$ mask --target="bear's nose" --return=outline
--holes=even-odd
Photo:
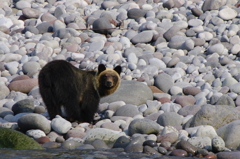
[[[110,81],[106,81],[106,85],[107,87],[111,87],[112,86],[112,82]]]

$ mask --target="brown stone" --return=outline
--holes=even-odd
[[[159,98],[158,101],[159,101],[163,104],[166,103],[170,103],[171,102],[169,98],[165,97],[161,97],[163,98]]]
[[[186,95],[193,95],[194,96],[201,92],[201,90],[199,88],[195,87],[184,87],[183,89],[183,93]]]
[[[173,150],[170,154],[170,156],[181,156],[186,157],[188,155],[186,151],[181,149],[177,149]]]
[[[39,144],[43,144],[47,142],[51,142],[50,141],[49,137],[45,136],[43,137],[41,137],[37,139],[35,139]]]
[[[66,139],[71,138],[69,137],[78,138],[83,138],[85,135],[85,133],[80,131],[76,129],[71,129],[73,130],[69,130],[66,135]]]
[[[195,153],[197,150],[197,148],[190,143],[186,141],[182,140],[179,142],[178,143],[176,146],[177,149],[182,149],[189,153],[194,154],[195,154]]]
[[[30,77],[26,75],[20,75],[16,77],[15,77],[11,82],[19,80],[23,80],[31,78]]]
[[[8,87],[12,92],[12,90],[14,91],[18,91],[24,93],[29,93],[34,87],[38,85],[38,79],[30,78],[31,79],[20,80],[14,81],[9,84]]]
[[[149,87],[152,91],[154,93],[164,93],[164,92],[160,90],[160,89],[155,86],[149,86]]]
[[[181,105],[182,107],[190,105],[194,105],[196,101],[196,99],[192,96],[188,95],[190,96],[184,96],[178,95],[180,96],[177,96],[174,102]]]

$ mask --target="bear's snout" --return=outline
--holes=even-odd
[[[112,81],[106,81],[105,85],[108,87],[112,87],[113,85]]]

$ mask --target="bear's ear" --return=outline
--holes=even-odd
[[[106,70],[106,68],[104,64],[100,64],[98,67],[98,73],[99,75],[102,71]]]
[[[118,65],[118,67],[117,65],[114,69],[120,76],[121,70],[122,72],[122,67]]]

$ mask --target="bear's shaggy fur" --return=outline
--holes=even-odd
[[[66,119],[71,121],[86,122],[93,122],[94,115],[97,111],[100,98],[112,94],[119,87],[120,81],[121,66],[117,66],[113,69],[107,69],[102,63],[98,67],[98,71],[86,71],[78,69],[68,62],[63,60],[57,60],[47,63],[42,69],[39,74],[39,87],[40,93],[45,104],[48,110],[49,115],[52,120],[56,115],[64,116],[61,110],[62,106],[66,113]]]

